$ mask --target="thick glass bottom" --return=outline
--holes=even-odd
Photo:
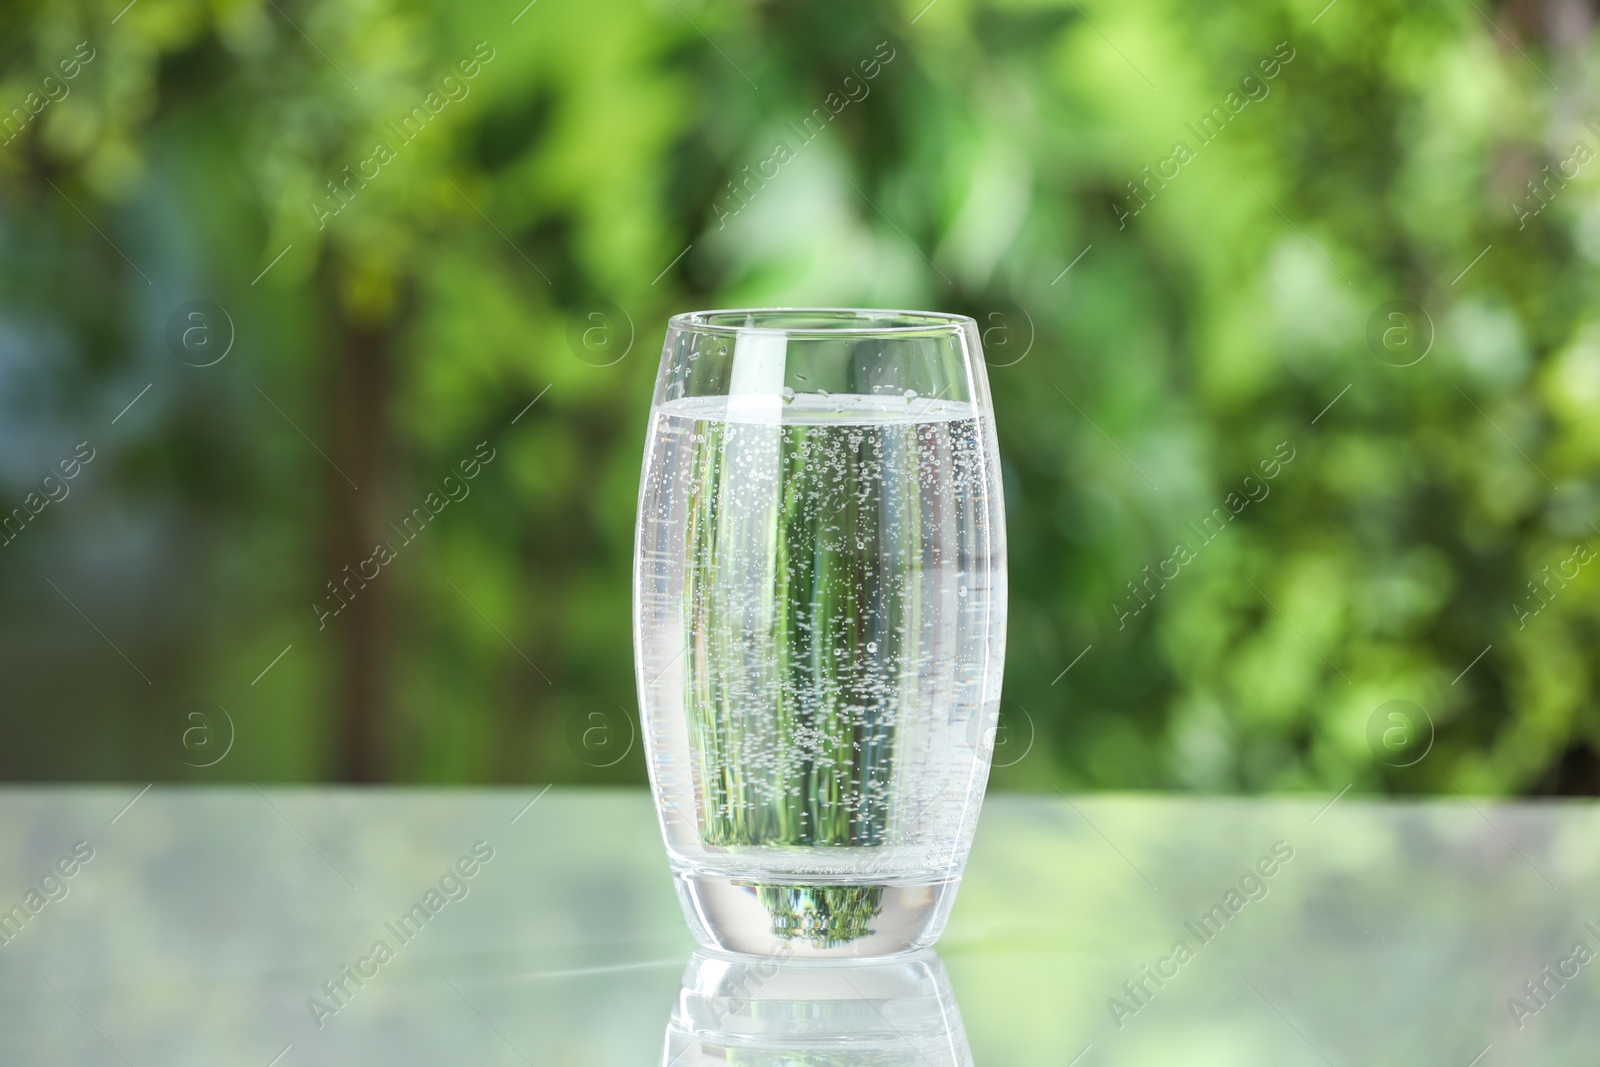
[[[703,946],[735,953],[805,959],[875,958],[927,948],[943,933],[960,879],[921,881],[901,879],[874,882],[774,881],[690,871],[675,872],[675,881],[692,933]]]

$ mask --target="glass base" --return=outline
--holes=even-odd
[[[675,882],[692,934],[706,947],[734,953],[804,959],[880,958],[931,947],[942,932],[954,901],[959,880],[846,883],[770,881],[690,871],[675,872]]]

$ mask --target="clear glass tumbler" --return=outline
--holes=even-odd
[[[978,331],[971,318],[933,313],[839,309],[759,309],[689,313],[670,320],[654,395],[639,503],[634,586],[636,666],[650,774],[670,862],[691,929],[702,945],[734,952],[807,957],[879,956],[926,947],[943,931],[969,850],[987,779],[1000,693],[1006,622],[1005,532],[996,438]]]

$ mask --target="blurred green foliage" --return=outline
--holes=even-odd
[[[1573,561],[1600,521],[1600,186],[1574,146],[1600,150],[1589,99],[1596,50],[1588,6],[1575,3],[1057,2],[467,3],[119,0],[7,5],[1,20],[0,151],[0,489],[15,508],[83,441],[97,458],[4,545],[0,563],[1,775],[24,778],[639,782],[629,605],[633,512],[656,351],[669,313],[699,307],[788,304],[911,307],[968,312],[984,327],[1006,480],[1012,597],[1004,721],[1027,755],[994,772],[999,787],[1571,792],[1600,790],[1595,570]],[[228,753],[184,742],[190,699],[226,709]],[[193,322],[228,355],[202,368],[184,338]],[[379,540],[395,549],[373,579],[331,589],[371,560]],[[1392,727],[1380,706],[1408,700],[1429,718]],[[494,458],[461,477],[483,441]],[[186,318],[195,299],[223,311]]]

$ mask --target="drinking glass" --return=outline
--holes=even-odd
[[[1005,533],[993,414],[976,323],[963,315],[843,309],[748,309],[678,314],[669,323],[654,393],[638,510],[634,595],[636,668],[649,769],[670,864],[690,928],[702,945],[733,952],[823,958],[879,956],[927,947],[944,928],[965,863],[987,779],[999,702],[1006,620]]]

